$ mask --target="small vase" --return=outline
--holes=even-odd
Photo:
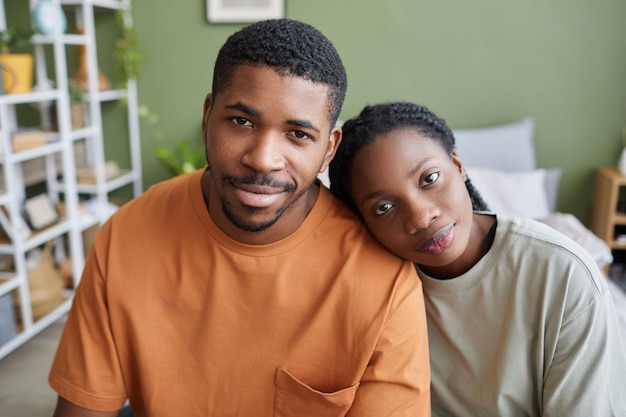
[[[78,45],[77,49],[78,51],[78,56],[79,66],[71,81],[75,83],[84,92],[89,92],[88,79],[87,66],[86,47],[83,45]],[[110,88],[110,82],[106,76],[97,68],[98,76],[98,86],[100,91],[107,90]],[[84,30],[81,28],[77,28],[76,33],[80,35],[84,34]]]
[[[618,163],[618,168],[622,175],[626,175],[626,148],[625,146],[622,150]]]

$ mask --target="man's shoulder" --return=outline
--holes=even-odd
[[[190,193],[192,189],[190,186],[192,181],[194,181],[194,173],[174,177],[155,184],[151,186],[141,194],[123,205],[113,214],[112,219],[118,223],[143,224],[145,221],[152,222],[162,217],[163,219],[176,217],[177,212],[190,213],[189,205],[193,203]],[[201,193],[198,185],[198,192]]]
[[[319,227],[330,243],[334,239],[338,249],[354,254],[367,255],[363,259],[363,263],[389,262],[394,265],[406,262],[388,250],[374,237],[361,219],[348,208],[345,204],[335,197],[331,195],[331,200],[324,220]]]

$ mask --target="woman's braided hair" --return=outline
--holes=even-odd
[[[360,215],[358,210],[351,197],[350,173],[354,159],[358,151],[364,146],[375,141],[379,136],[398,130],[413,129],[423,136],[437,141],[451,158],[454,151],[455,143],[454,135],[444,120],[438,117],[426,107],[407,102],[394,102],[367,106],[363,109],[358,117],[348,120],[343,125],[343,138],[334,158],[330,164],[329,171],[332,192],[355,212]],[[488,211],[487,205],[469,179],[468,177],[465,182],[472,204],[473,209],[477,211]]]

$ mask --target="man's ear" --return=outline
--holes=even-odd
[[[207,136],[208,120],[209,113],[212,105],[212,93],[208,93],[206,97],[204,102],[204,106],[202,122],[202,127],[203,141],[206,145]]]
[[[319,172],[320,173],[324,172],[334,157],[338,147],[341,142],[342,138],[342,130],[340,126],[336,126],[330,131],[329,141],[325,157],[322,165]]]

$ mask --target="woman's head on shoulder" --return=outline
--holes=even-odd
[[[473,211],[486,209],[484,203],[469,182],[461,161],[454,152],[455,141],[453,133],[444,120],[424,106],[407,102],[395,102],[366,106],[358,116],[345,122],[343,126],[343,139],[330,166],[331,191],[363,219],[377,239],[393,252],[420,265],[423,269],[445,275],[450,271],[462,270],[476,262],[475,250],[468,244],[474,231]]]

